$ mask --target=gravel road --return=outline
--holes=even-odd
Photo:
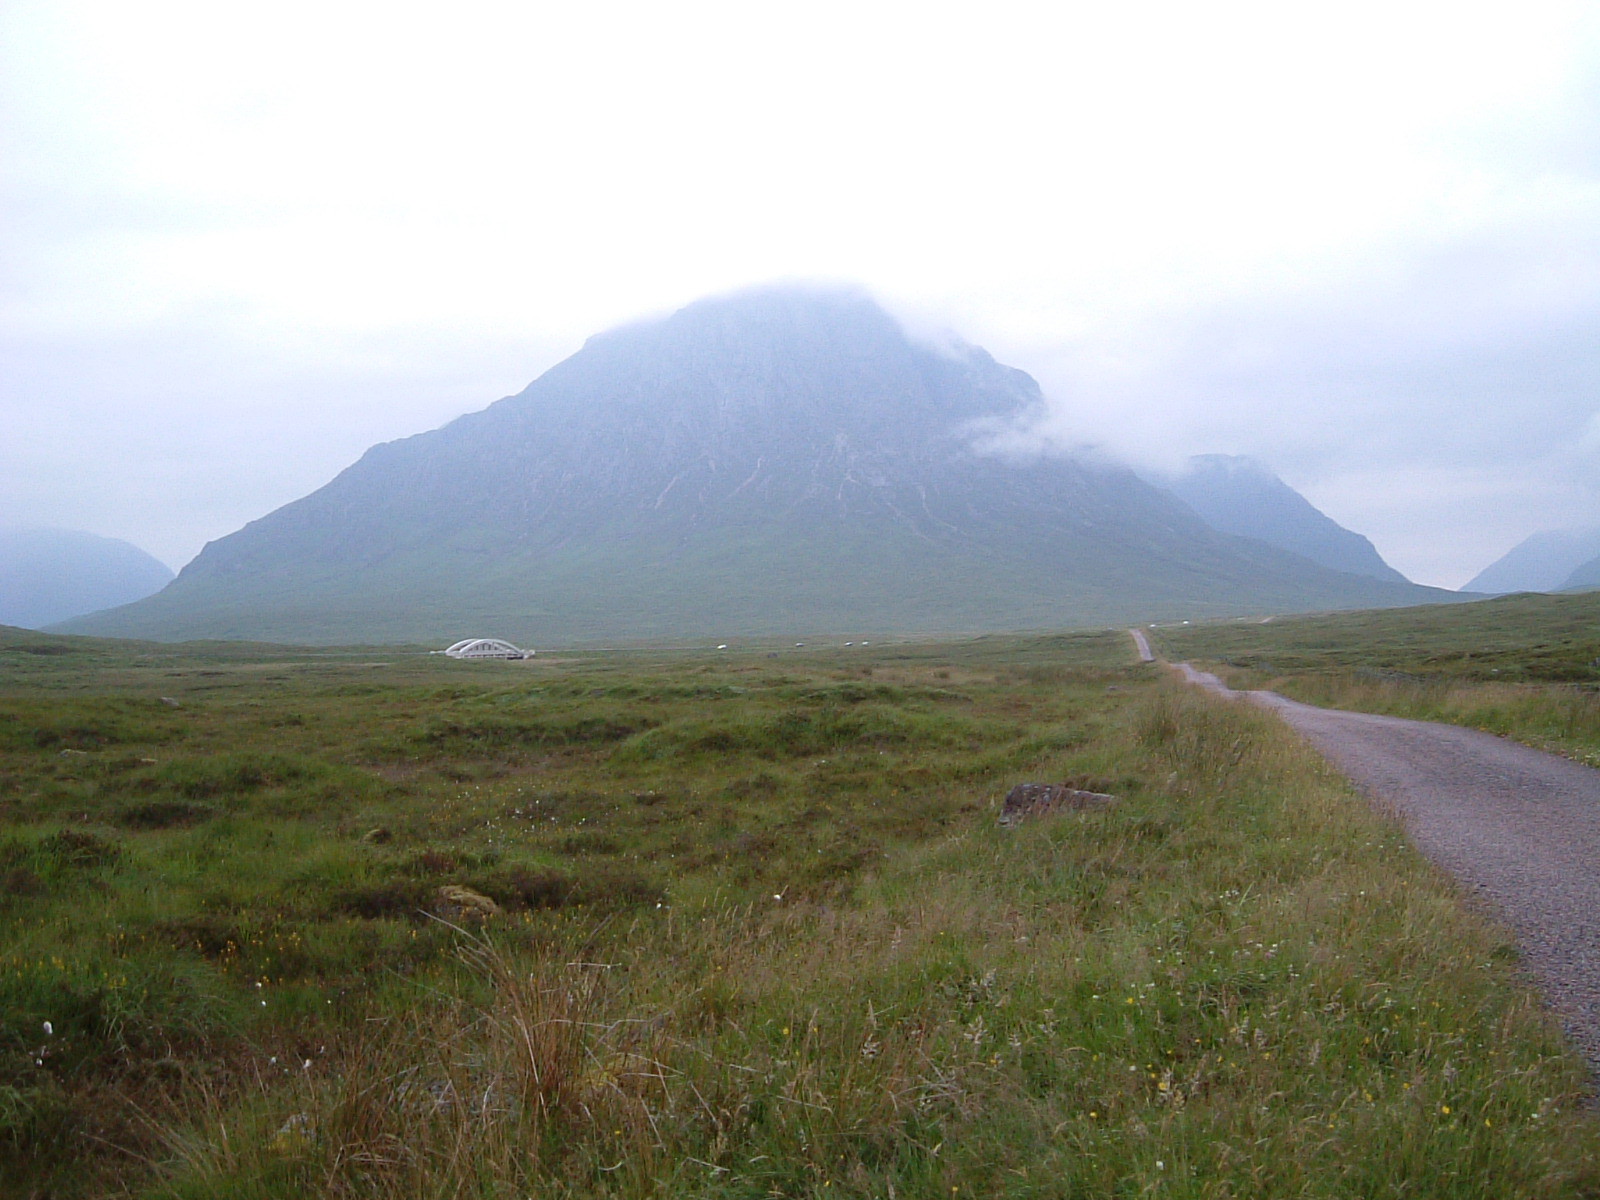
[[[1270,692],[1233,693],[1215,676],[1178,663],[1188,681],[1271,708],[1361,788],[1396,809],[1417,847],[1494,905],[1514,933],[1527,965],[1587,1058],[1593,1075],[1600,1079],[1600,771],[1501,738],[1455,726],[1313,707]]]
[[[1145,633],[1139,629],[1135,628],[1128,631],[1132,637],[1141,662],[1154,662],[1154,656]]]

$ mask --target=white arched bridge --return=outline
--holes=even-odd
[[[530,650],[524,650],[503,639],[493,638],[470,638],[459,641],[442,652],[450,657],[460,659],[518,659],[533,658],[534,652]]]

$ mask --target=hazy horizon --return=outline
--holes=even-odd
[[[447,16],[405,6],[285,4],[268,10],[21,0],[0,12],[0,524],[71,527],[130,541],[177,568],[213,539],[319,487],[374,443],[421,432],[515,392],[601,329],[730,290],[788,278],[859,283],[915,328],[946,328],[1038,378],[1053,407],[1051,435],[1149,466],[1208,451],[1255,456],[1416,581],[1455,588],[1533,531],[1600,522],[1600,346],[1600,15],[1581,2],[1492,10],[1438,4],[1147,6],[1137,11],[1005,3],[975,14],[900,4],[597,6],[561,12],[490,3]]]

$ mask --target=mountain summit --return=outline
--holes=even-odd
[[[1449,594],[1327,569],[1289,552],[1210,529],[1188,507],[1124,469],[1086,458],[1006,457],[981,452],[985,435],[1025,420],[1043,404],[1036,382],[975,347],[923,345],[865,295],[848,291],[777,287],[697,302],[669,317],[599,334],[520,393],[431,432],[374,447],[325,487],[208,546],[161,595],[69,625],[75,631],[158,637],[242,637],[316,641],[443,640],[485,631],[540,644],[608,639],[846,632],[940,632],[1049,627],[1241,612],[1419,603]]]

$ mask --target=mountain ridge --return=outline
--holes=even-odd
[[[1407,578],[1384,561],[1369,539],[1338,524],[1256,459],[1240,455],[1206,454],[1192,456],[1179,472],[1148,477],[1193,508],[1212,527],[1225,533],[1255,538],[1337,570],[1398,583],[1408,583]]]
[[[207,546],[160,596],[70,626],[71,631],[159,637],[286,637],[323,641],[448,639],[476,629],[539,642],[831,632],[969,632],[1247,611],[1414,603],[1450,594],[1335,572],[1273,547],[1215,532],[1183,504],[1120,467],[1069,457],[984,455],[973,447],[980,431],[1027,419],[1044,405],[1037,383],[976,347],[932,348],[907,337],[897,322],[861,292],[777,287],[699,301],[664,319],[607,330],[518,393],[421,435],[375,446],[326,486]]]
[[[1600,555],[1600,526],[1538,531],[1526,538],[1477,574],[1462,590],[1501,594],[1524,591],[1551,592],[1578,585],[1571,582],[1574,576],[1581,575],[1586,564]]]
[[[128,603],[157,592],[174,578],[174,573],[163,563],[132,543],[83,531],[56,528],[0,526],[0,624],[34,629],[99,610]]]
[[[1600,555],[1582,563],[1571,571],[1556,590],[1583,590],[1600,587]]]

